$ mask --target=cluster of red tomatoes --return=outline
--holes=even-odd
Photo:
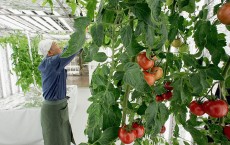
[[[227,105],[226,101],[222,100],[208,100],[203,103],[199,103],[195,100],[191,102],[189,106],[190,112],[197,116],[201,116],[206,113],[210,116],[214,118],[220,118],[225,116],[226,114],[227,116],[228,110],[228,103]]]
[[[131,124],[133,125],[131,126],[129,126],[125,125],[121,127],[120,128],[118,132],[118,136],[122,143],[127,144],[129,144],[136,140],[138,138],[142,138],[144,136],[145,130],[144,126],[136,122],[135,122]],[[166,127],[163,125],[160,131],[160,134],[162,134],[166,131]]]
[[[131,127],[126,125],[125,125],[121,127],[120,128],[118,132],[118,135],[119,139],[123,142],[121,143],[128,144],[129,144],[136,140],[136,138],[142,138],[144,136],[145,130],[144,126],[140,124],[136,123],[138,122],[133,122]]]
[[[149,59],[146,55],[146,52],[140,52],[137,56],[137,62],[142,69],[143,69],[144,77],[148,85],[151,86],[155,83],[155,81],[160,79],[163,75],[163,71],[161,67],[154,66],[156,58],[157,57],[153,57],[153,59]]]
[[[171,82],[167,82],[164,84],[164,88],[168,91],[160,95],[158,95],[156,96],[156,100],[157,102],[161,102],[165,100],[170,100],[171,99],[173,94],[172,93],[173,88],[174,87],[170,86]]]

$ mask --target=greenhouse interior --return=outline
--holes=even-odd
[[[230,0],[0,0],[0,145],[147,145],[230,145],[230,115],[229,111],[230,95]],[[66,106],[57,109],[62,103]]]

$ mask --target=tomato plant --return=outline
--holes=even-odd
[[[90,85],[91,95],[89,99],[91,103],[87,111],[88,115],[88,120],[85,132],[88,137],[88,144],[111,144],[115,142],[117,137],[112,136],[118,132],[117,127],[130,123],[137,118],[141,118],[145,129],[145,135],[150,138],[145,139],[141,138],[135,141],[135,143],[143,144],[155,141],[158,134],[170,115],[172,115],[176,121],[175,132],[173,135],[173,141],[176,145],[180,138],[178,125],[190,133],[195,144],[208,144],[208,136],[212,137],[215,143],[225,144],[229,144],[228,140],[221,139],[223,135],[220,125],[228,119],[227,115],[218,120],[212,117],[190,115],[190,111],[187,108],[192,100],[210,100],[218,98],[225,99],[227,95],[226,90],[228,83],[230,60],[229,55],[225,51],[227,43],[226,37],[227,35],[219,30],[218,26],[222,25],[215,20],[209,18],[217,16],[217,10],[226,2],[222,1],[217,4],[212,1],[200,4],[199,0],[179,1],[159,1],[136,0],[118,1],[117,0],[101,1],[92,0],[80,3],[80,7],[85,7],[87,12],[85,17],[76,17],[74,26],[76,30],[70,39],[69,44],[72,47],[66,55],[70,55],[82,47],[84,50],[83,55],[86,62],[97,61],[99,63],[92,76]],[[150,83],[144,79],[153,77],[145,77],[145,74],[151,74],[154,67],[161,67],[163,71],[161,79],[156,79]],[[162,93],[163,98],[169,99],[167,107],[165,103],[158,103],[155,96]],[[216,81],[220,87],[220,94],[216,95],[213,88]],[[92,39],[85,41],[85,30],[87,26]],[[176,47],[181,47],[176,53],[172,47],[175,41],[174,40],[180,41]],[[110,51],[111,55],[102,52],[100,48]],[[169,87],[163,83],[169,80],[171,83]],[[207,130],[201,129],[204,124],[207,126]],[[157,60],[152,60],[152,56],[156,56]],[[213,14],[209,11],[213,8]],[[150,65],[144,63],[150,61]],[[205,52],[208,52],[209,58]]]

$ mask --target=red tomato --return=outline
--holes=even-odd
[[[174,87],[170,86],[171,82],[167,82],[164,84],[164,88],[167,90],[173,90],[173,88]]]
[[[189,108],[191,112],[192,113],[197,116],[201,116],[205,113],[203,109],[201,104],[198,104],[197,101],[192,101],[189,106]]]
[[[152,67],[151,71],[155,76],[156,80],[159,80],[163,75],[163,69],[160,67]]]
[[[147,70],[153,67],[154,65],[154,61],[153,60],[149,60],[146,56],[146,52],[142,52],[138,54],[137,58],[137,62],[139,65],[143,70]]]
[[[208,100],[206,101],[202,104],[202,107],[205,113],[209,114],[208,109],[208,105],[209,107],[210,101]]]
[[[208,115],[215,118],[219,118],[224,116],[227,115],[228,111],[228,104],[223,100],[216,100],[214,101],[210,101],[210,104],[209,102],[207,106],[206,104],[207,113]]]
[[[172,93],[173,92],[169,91],[167,92],[163,94],[162,93],[162,97],[166,100],[170,100],[172,97]]]
[[[166,131],[166,127],[164,126],[162,126],[160,133],[162,134]]]
[[[161,96],[163,95],[157,95],[156,98],[157,103],[158,102],[161,102],[165,99]]]
[[[226,125],[223,130],[224,135],[230,140],[230,126],[228,125]]]
[[[220,7],[217,13],[217,16],[220,22],[226,25],[230,25],[230,3],[226,3],[221,7]]]
[[[145,130],[144,126],[141,125],[135,122],[135,123],[132,124],[133,129],[137,130],[136,131],[136,138],[140,138],[144,136]]]
[[[143,74],[144,72],[144,77],[148,85],[151,86],[155,83],[155,78],[154,74],[149,73],[144,71]]]
[[[129,144],[133,142],[136,138],[136,130],[131,130],[129,133],[125,128],[127,127],[125,126],[122,127],[121,126],[118,132],[118,136],[122,143],[123,142],[125,144]]]

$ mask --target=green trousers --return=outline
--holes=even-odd
[[[69,120],[68,110],[68,106],[67,99],[62,99],[64,100],[54,101],[44,101],[41,110],[41,122],[43,137],[44,141],[44,145],[69,145],[72,143],[71,142],[75,144]]]

